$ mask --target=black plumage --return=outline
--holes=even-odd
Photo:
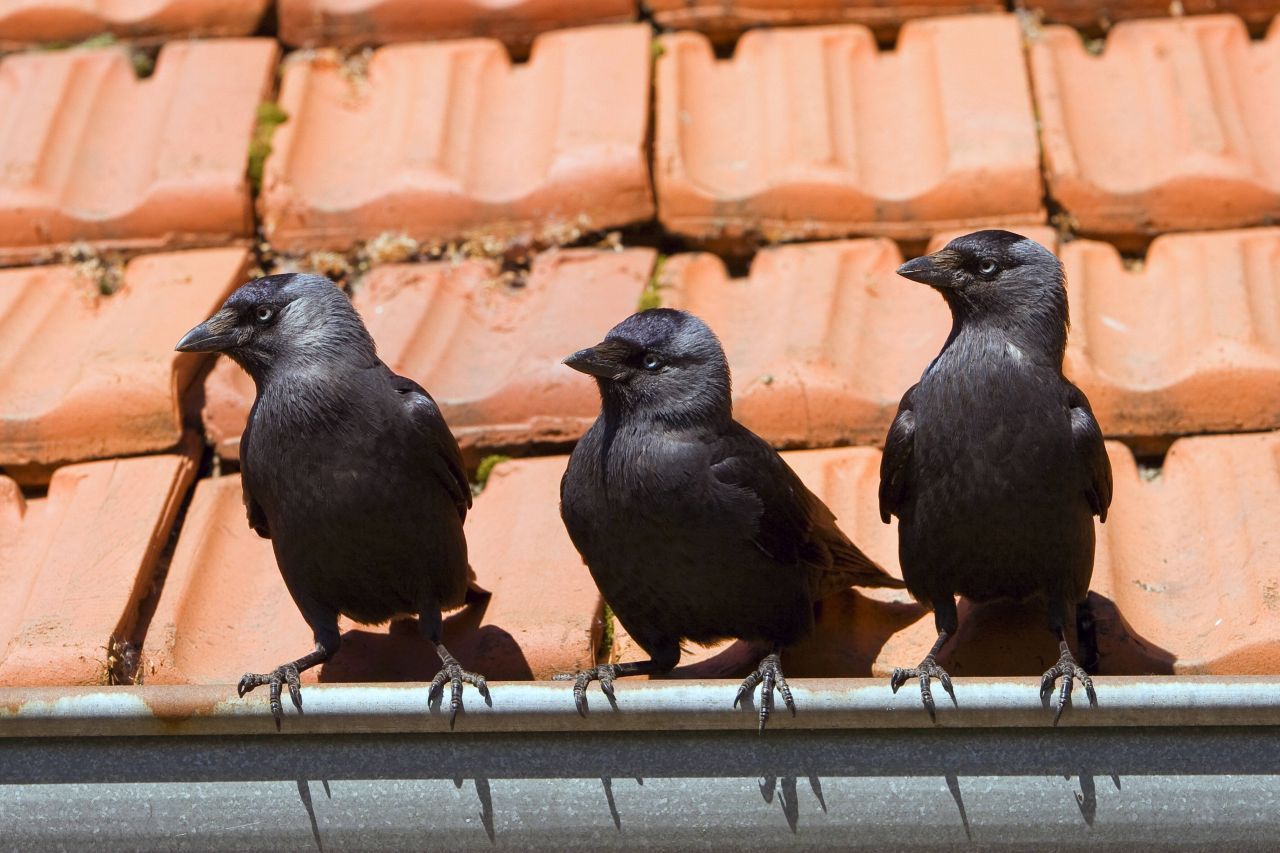
[[[432,698],[451,681],[451,725],[459,707],[463,682],[474,684],[488,700],[486,680],[462,669],[441,643],[442,610],[461,606],[469,594],[467,548],[462,526],[472,498],[458,446],[432,397],[413,381],[395,374],[377,357],[374,343],[347,297],[328,280],[316,275],[288,274],[264,277],[240,287],[210,319],[190,331],[176,347],[183,352],[225,352],[251,375],[258,391],[240,446],[243,493],[250,527],[272,543],[284,582],[315,637],[316,650],[267,674],[245,674],[238,686],[240,696],[259,685],[269,685],[272,712],[280,726],[282,686],[287,684],[294,704],[301,711],[299,673],[328,659],[340,648],[339,613],[365,624],[378,624],[400,614],[418,615],[421,633],[434,644],[443,666],[432,685]]]
[[[864,554],[837,528],[833,514],[800,480],[770,445],[732,419],[729,369],[719,341],[702,320],[682,311],[655,309],[634,315],[615,327],[600,344],[570,356],[565,364],[597,378],[603,404],[600,416],[573,451],[561,485],[561,513],[567,529],[614,614],[651,660],[598,666],[573,676],[577,706],[585,714],[585,687],[595,679],[612,701],[612,680],[626,675],[668,672],[679,662],[682,640],[708,644],[728,637],[762,644],[769,650],[756,671],[743,682],[734,705],[763,683],[759,715],[761,730],[769,717],[775,685],[794,714],[794,704],[780,666],[780,651],[812,631],[814,601],[851,585],[902,587]]]
[[[1058,677],[1064,678],[1055,724],[1078,677],[1095,703],[1093,683],[1072,657],[1065,633],[1068,618],[1087,595],[1094,561],[1094,515],[1105,521],[1112,494],[1112,476],[1100,429],[1085,395],[1062,375],[1069,320],[1063,269],[1054,255],[1034,241],[1006,231],[982,231],[955,239],[939,252],[904,263],[898,274],[937,288],[951,309],[954,324],[943,349],[903,398],[886,440],[879,497],[883,520],[899,517],[900,559],[908,591],[934,609],[938,641],[917,668],[895,670],[891,681],[895,691],[910,677],[920,677],[923,703],[934,716],[930,679],[937,678],[955,701],[951,681],[934,657],[958,626],[955,594],[977,601],[1041,598],[1047,607],[1049,627],[1060,640],[1060,660],[1042,677],[1042,694],[1047,695]]]

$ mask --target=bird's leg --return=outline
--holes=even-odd
[[[788,709],[795,717],[796,709],[792,694],[783,674],[780,661],[780,650],[776,646],[767,656],[762,659],[756,670],[744,679],[737,693],[733,704],[736,708],[740,702],[752,693],[757,685],[763,685],[759,713],[759,731],[762,735],[773,707],[773,692],[775,688],[780,692]]]
[[[664,674],[672,670],[679,661],[680,653],[679,647],[676,643],[673,649],[665,645],[656,652],[650,660],[612,664],[602,664],[588,668],[576,673],[565,673],[554,675],[553,680],[574,680],[573,692],[577,711],[583,717],[587,716],[588,708],[586,694],[587,687],[592,680],[599,681],[603,692],[612,704],[616,706],[616,699],[613,688],[613,681],[617,678],[638,675]]]
[[[269,696],[270,706],[278,731],[281,729],[283,710],[281,700],[282,687],[287,684],[292,701],[298,712],[302,713],[302,704],[299,674],[327,660],[337,651],[339,641],[336,626],[331,639],[327,641],[318,637],[315,650],[298,659],[280,666],[271,672],[263,674],[247,673],[240,680],[237,687],[238,695],[242,697],[258,686],[269,685],[270,692]]]
[[[931,689],[931,678],[937,678],[955,705],[956,700],[949,674],[937,664],[936,657],[942,647],[952,634],[948,630],[940,628],[937,639],[930,651],[915,669],[895,668],[891,678],[891,686],[894,693],[911,678],[919,677],[922,701],[932,721],[936,724],[936,711]]]
[[[1051,692],[1058,677],[1063,678],[1059,698],[1059,704],[1052,723],[1056,726],[1071,696],[1073,681],[1078,678],[1085,688],[1090,705],[1097,706],[1097,698],[1091,678],[1086,671],[1077,664],[1072,655],[1063,629],[1059,628],[1057,632],[1059,639],[1060,657],[1057,663],[1043,674],[1041,682],[1041,697],[1046,697]]]
[[[436,642],[435,647],[443,667],[435,676],[430,686],[429,701],[433,701],[438,697],[442,697],[443,687],[446,681],[451,682],[450,716],[449,723],[451,731],[454,727],[457,713],[462,706],[463,683],[474,685],[487,703],[492,704],[490,694],[485,677],[479,674],[464,670],[456,660],[441,643]]]

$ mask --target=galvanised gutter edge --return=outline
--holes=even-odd
[[[588,693],[590,712],[585,718],[576,714],[570,685],[563,682],[512,682],[491,684],[492,707],[468,686],[454,732],[449,732],[447,708],[429,702],[425,684],[316,684],[303,686],[304,715],[297,715],[285,694],[284,736],[331,734],[426,734],[648,731],[751,731],[755,724],[754,708],[731,708],[738,681],[657,681],[616,682],[617,710],[593,683]],[[231,684],[134,687],[0,688],[0,737],[277,735],[262,687],[241,700]],[[797,679],[790,682],[799,712],[793,719],[778,697],[768,730],[991,728],[1049,727],[1058,692],[1042,704],[1036,678],[955,678],[956,706],[935,682],[938,719],[936,727],[922,708],[914,681],[894,695],[885,679]],[[1280,679],[1273,677],[1162,676],[1095,678],[1099,705],[1090,708],[1079,684],[1059,727],[1280,726]]]

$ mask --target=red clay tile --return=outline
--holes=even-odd
[[[1123,20],[1214,13],[1229,13],[1240,16],[1252,27],[1263,28],[1271,22],[1277,11],[1274,0],[1178,0],[1176,6],[1168,0],[1020,0],[1017,5],[1038,14],[1044,22],[1067,24],[1093,31]]]
[[[644,4],[659,25],[669,29],[693,29],[706,32],[716,41],[724,41],[751,27],[829,24],[861,24],[886,33],[909,19],[938,15],[1003,11],[1005,4],[988,0],[901,0],[897,2],[850,2],[846,0],[644,0]]]
[[[282,40],[293,45],[354,45],[476,36],[494,37],[514,45],[526,45],[537,33],[565,27],[633,21],[636,16],[635,0],[452,0],[448,2],[424,3],[413,0],[280,0],[279,32]]]
[[[1013,16],[987,15],[912,21],[904,27],[896,51],[880,53],[869,30],[854,26],[749,31],[739,42],[732,60],[717,60],[706,37],[690,32],[664,36],[656,71],[655,181],[661,222],[673,231],[700,238],[752,236],[780,239],[862,233],[921,239],[939,230],[1044,222],[1038,148],[1018,24]]]
[[[1186,673],[1221,675],[1280,673],[1280,633],[1274,614],[1280,603],[1280,539],[1272,534],[1280,507],[1280,433],[1202,437],[1175,441],[1160,474],[1140,473],[1130,453],[1120,444],[1108,444],[1117,484],[1109,522],[1097,526],[1099,539],[1092,590],[1103,674]],[[789,676],[887,676],[895,666],[915,665],[936,638],[932,617],[899,590],[850,591],[822,601],[816,632],[783,658]],[[939,662],[954,675],[1039,675],[1057,659],[1056,642],[1047,629],[1043,607],[1034,603],[961,604],[961,628],[955,640],[945,648]],[[895,575],[898,571],[896,527],[879,523],[877,504],[879,453],[868,448],[786,453],[785,458],[837,515],[842,529]],[[738,641],[689,650],[677,675],[700,678],[741,676],[757,661],[758,653]],[[633,660],[643,653],[615,626],[614,659]]]
[[[112,640],[129,637],[137,621],[139,601],[151,590],[152,574],[182,499],[194,474],[194,465],[187,457],[170,455],[88,463],[63,467],[54,474],[46,497],[25,501],[14,482],[0,475],[0,589],[5,590],[0,610],[0,686],[106,684],[108,651]]]
[[[237,39],[205,42],[172,42],[162,49],[153,76],[139,81],[124,49],[80,50],[12,55],[0,62],[0,99],[7,107],[0,115],[0,262],[10,263],[48,253],[73,242],[139,249],[222,243],[254,233],[246,166],[256,108],[269,89],[277,47],[268,39]]]
[[[253,33],[267,6],[266,0],[127,0],[0,0],[0,44],[14,44],[63,41],[74,42],[105,32],[132,38],[154,36],[246,36]]]
[[[1031,59],[1050,194],[1067,209],[1081,232],[1120,235],[1146,235],[1166,230],[1233,227],[1274,220],[1280,213],[1280,39],[1276,27],[1265,41],[1251,42],[1243,22],[1227,15],[1124,22],[1112,29],[1101,56],[1090,55],[1075,30],[1050,26],[1031,45]]]
[[[615,324],[634,310],[653,267],[656,253],[646,248],[625,251],[555,250],[538,255],[526,280],[517,286],[505,283],[495,262],[478,261],[388,265],[376,268],[362,280],[353,301],[377,342],[380,355],[393,369],[420,382],[436,398],[457,438],[467,450],[574,440],[586,429],[600,411],[597,388],[560,364],[573,349],[597,342]],[[238,458],[238,442],[254,396],[253,383],[239,367],[223,359],[206,380],[205,429],[223,458]]]
[[[1171,234],[1156,238],[1139,269],[1127,269],[1116,249],[1109,244],[1082,240],[1066,243],[1063,250],[1073,322],[1066,362],[1067,373],[1085,390],[1107,435],[1147,436],[1280,428],[1280,229],[1254,229],[1200,234]]]
[[[951,322],[945,304],[934,292],[894,274],[903,259],[894,242],[882,238],[776,247],[756,254],[747,279],[730,279],[722,262],[712,254],[676,255],[663,268],[662,304],[685,309],[703,318],[720,336],[733,372],[735,414],[743,423],[778,446],[819,446],[841,443],[880,444],[905,389],[914,383],[945,340]]]
[[[181,396],[206,358],[175,353],[172,346],[185,330],[215,309],[242,278],[249,259],[246,250],[232,248],[141,256],[126,265],[121,289],[109,296],[100,296],[96,284],[65,265],[0,271],[0,465],[32,465],[156,451],[176,446],[182,433]]]
[[[591,664],[599,634],[600,596],[565,532],[558,515],[558,486],[566,464],[564,456],[505,462],[493,472],[465,525],[477,584],[493,593],[482,613],[468,607],[445,619],[444,642],[463,664],[494,680],[539,678]],[[203,481],[197,487],[143,651],[144,676],[151,683],[233,683],[247,669],[260,669],[297,656],[311,647],[311,635],[280,580],[269,541],[257,538],[245,521],[238,475]],[[331,662],[304,675],[304,680],[340,681],[429,680],[439,667],[434,654],[410,621],[378,627],[358,626],[343,620],[343,647]]]
[[[383,47],[374,53],[365,74],[345,69],[332,51],[286,65],[279,104],[292,118],[276,131],[266,165],[260,206],[265,234],[277,250],[345,249],[388,230],[435,243],[483,231],[486,238],[520,238],[559,244],[585,231],[648,219],[653,213],[645,146],[649,91],[649,28],[642,24],[564,30],[538,36],[529,63],[513,66],[501,43],[489,39]]]

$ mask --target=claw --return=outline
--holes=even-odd
[[[237,686],[238,696],[242,697],[257,687],[266,684],[269,688],[269,704],[278,732],[282,728],[283,707],[281,700],[282,688],[287,684],[291,700],[300,715],[303,711],[299,671],[294,664],[285,664],[266,674],[247,673],[242,677]]]
[[[1058,705],[1053,716],[1053,725],[1057,726],[1063,712],[1069,703],[1074,682],[1077,678],[1085,688],[1087,697],[1091,706],[1097,706],[1097,698],[1092,680],[1088,673],[1076,663],[1069,650],[1064,647],[1059,661],[1042,675],[1040,692],[1043,699],[1051,693],[1057,678],[1062,678]]]
[[[479,674],[463,670],[456,660],[451,659],[442,663],[442,668],[432,680],[428,695],[429,703],[443,698],[443,687],[446,681],[450,683],[451,689],[449,726],[452,731],[455,725],[457,713],[462,706],[463,684],[472,684],[488,704],[491,699],[485,678]]]
[[[616,673],[615,666],[608,664],[603,664],[575,673],[564,673],[553,675],[553,680],[565,681],[574,680],[573,692],[576,710],[584,719],[589,711],[586,696],[586,690],[591,681],[595,680],[600,682],[602,693],[609,699],[610,703],[616,705],[616,699],[613,683]]]
[[[756,686],[762,685],[758,732],[762,734],[773,709],[773,692],[776,688],[782,696],[785,704],[794,717],[797,714],[793,696],[782,670],[779,654],[773,653],[763,659],[757,669],[744,679],[738,690],[733,703],[735,708],[754,691]]]
[[[914,669],[895,668],[890,681],[892,690],[895,694],[910,678],[919,678],[922,702],[933,723],[937,723],[936,708],[931,689],[931,679],[936,678],[955,705],[956,698],[949,674],[940,666],[930,654]]]

